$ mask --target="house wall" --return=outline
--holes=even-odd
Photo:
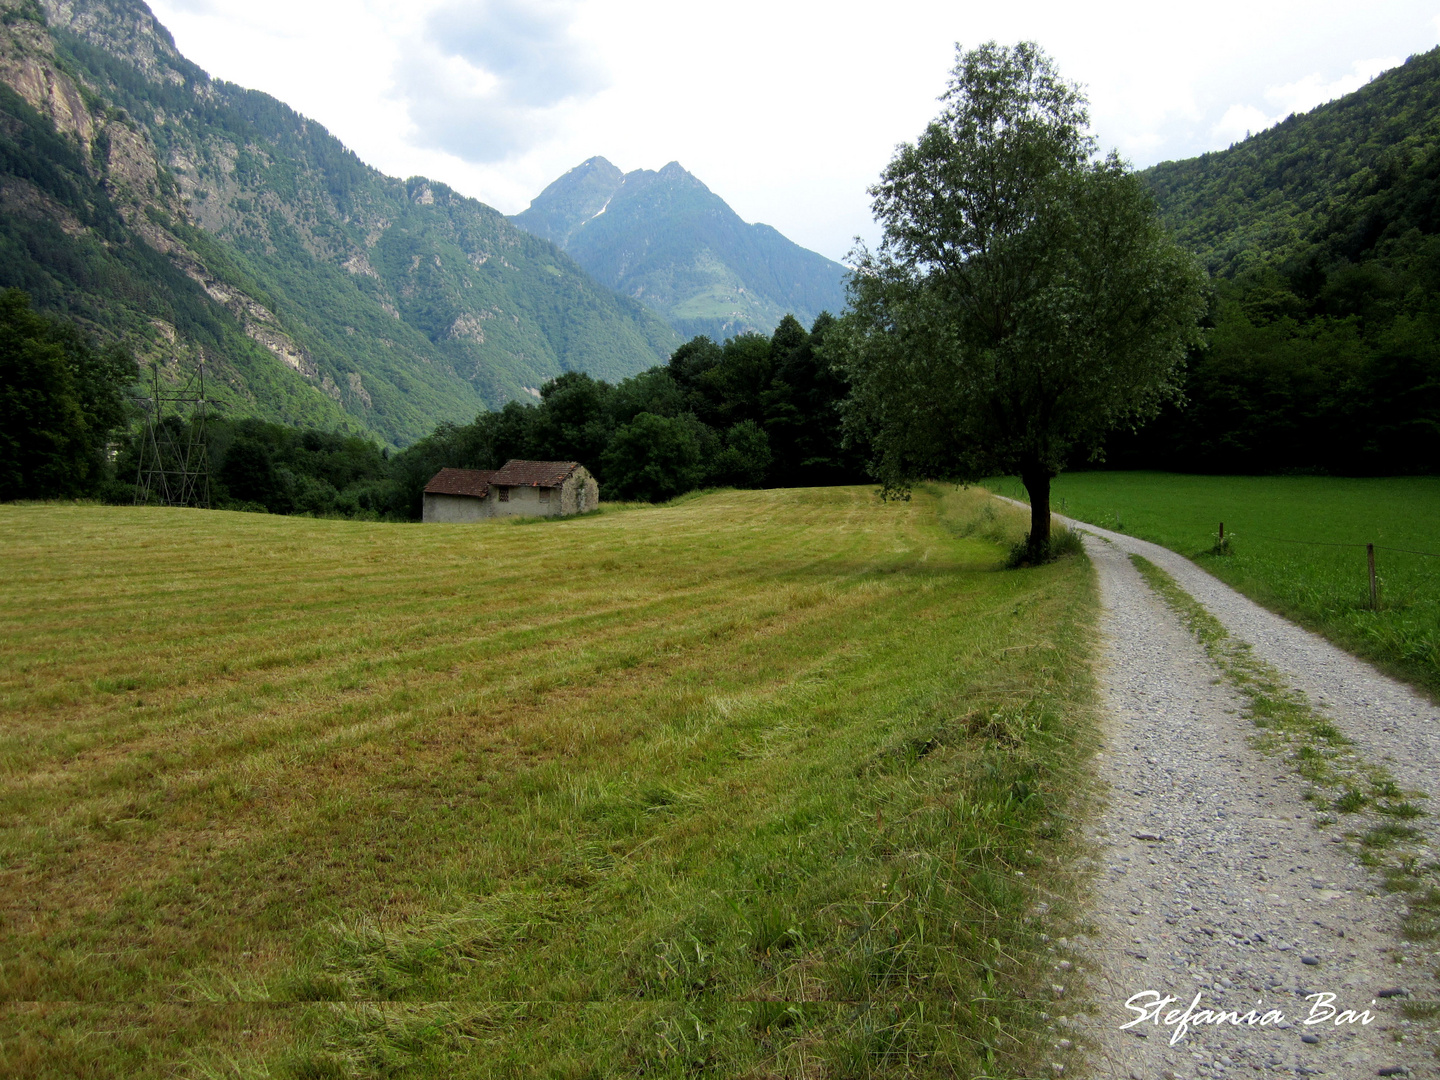
[[[484,499],[465,496],[426,493],[423,498],[422,520],[426,522],[461,523],[511,516],[553,516],[587,512],[599,506],[598,483],[582,466],[569,476],[560,489],[550,489],[550,500],[542,502],[540,497],[541,489],[528,486],[510,487],[508,501],[500,502],[497,488],[493,487]]]
[[[598,484],[583,466],[567,477],[560,491],[561,514],[583,513],[596,508],[599,503]]]
[[[493,494],[485,499],[469,496],[425,493],[423,497],[422,522],[465,523],[485,519],[493,516],[489,506],[494,500]]]
[[[499,517],[510,516],[552,516],[561,513],[562,500],[559,494],[552,490],[550,500],[544,503],[540,502],[540,489],[529,486],[517,486],[509,489],[509,502],[499,501],[497,488],[493,487],[485,501],[487,505],[493,504],[493,516]]]

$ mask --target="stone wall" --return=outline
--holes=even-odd
[[[582,466],[567,478],[560,492],[561,514],[583,513],[597,508],[599,503],[598,484],[590,473]]]

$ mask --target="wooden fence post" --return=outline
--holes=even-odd
[[[1368,568],[1370,597],[1370,605],[1372,610],[1378,610],[1378,596],[1375,563],[1375,551],[1373,543],[1366,543]]]

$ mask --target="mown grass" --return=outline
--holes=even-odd
[[[998,569],[1025,524],[973,491],[921,490],[910,504],[880,503],[870,489],[716,493],[674,505],[530,526],[406,526],[153,509],[48,506],[0,507],[7,580],[0,599],[0,1061],[2,1076],[1024,1076],[1050,1062],[1045,929],[1067,918],[1075,887],[1067,869],[1093,735],[1086,656],[1094,602],[1089,564],[1074,558],[1023,572]]]
[[[1261,604],[1296,621],[1434,695],[1440,695],[1440,558],[1410,554],[1393,548],[1440,553],[1440,478],[1217,477],[1145,472],[1063,473],[1054,484],[1053,503],[1056,512],[1164,545],[1188,557]],[[1370,610],[1365,543],[1376,543],[1380,610]],[[1023,489],[1015,479],[1000,479],[987,485],[999,493],[1024,499]],[[1218,526],[1224,521],[1229,554],[1216,553]]]

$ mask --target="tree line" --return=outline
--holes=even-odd
[[[120,348],[97,349],[73,323],[37,314],[25,292],[12,288],[0,294],[0,500],[96,495],[111,478],[109,452],[112,436],[128,422],[127,393],[137,376],[136,362]]]
[[[1057,377],[1082,374],[1088,353],[1140,356],[1132,294],[1158,298],[1156,267],[1178,271],[1135,181],[1115,159],[1093,160],[1083,136],[1083,101],[1058,79],[1038,50],[986,48],[960,58],[945,112],[915,145],[905,147],[872,193],[892,247],[858,260],[849,309],[839,320],[823,314],[809,330],[788,316],[770,337],[747,333],[720,343],[697,336],[664,363],[613,385],[573,371],[545,385],[537,402],[515,402],[463,425],[443,425],[407,449],[390,454],[364,438],[244,419],[211,419],[208,430],[214,506],[282,512],[414,520],[424,484],[441,466],[495,468],[511,457],[580,460],[600,479],[606,499],[662,500],[705,486],[796,486],[982,475],[988,471],[1086,467],[1153,468],[1212,473],[1307,471],[1359,475],[1433,473],[1440,467],[1440,150],[1402,149],[1355,182],[1302,237],[1203,285],[1202,339],[1177,332],[1164,340],[1188,343],[1183,359],[1162,349],[1145,361],[1154,370],[1139,381],[1085,376],[1059,398]],[[86,496],[124,503],[133,500],[139,432],[129,397],[137,376],[135,361],[118,347],[99,347],[72,323],[35,312],[23,291],[0,293],[0,499]],[[968,202],[924,185],[951,175],[934,162],[1011,155],[1007,133],[1026,131],[1047,144],[1050,163],[982,222],[965,218]],[[997,73],[1026,86],[1038,72],[1053,92],[1043,106],[1015,97],[1018,122],[984,129],[965,112],[994,106],[971,93]],[[1143,266],[1145,288],[1105,298],[1124,265]],[[1028,198],[1045,211],[1019,214],[1014,232],[980,236]],[[1181,313],[1197,310],[1188,277],[1173,275]],[[1025,429],[1029,406],[1051,426]],[[1151,244],[1142,260],[1114,245]]]
[[[536,405],[513,402],[466,425],[444,425],[396,458],[397,513],[418,518],[424,484],[441,467],[497,468],[510,458],[580,461],[597,477],[605,500],[663,501],[697,488],[719,486],[748,488],[859,483],[868,479],[865,447],[845,444],[840,408],[850,392],[847,380],[829,358],[825,344],[837,320],[823,312],[808,331],[792,316],[786,316],[770,337],[747,332],[719,344],[702,335],[680,346],[667,362],[613,385],[574,371],[547,382]]]
[[[546,383],[536,403],[512,402],[465,425],[443,424],[411,447],[393,454],[367,439],[348,434],[299,429],[256,419],[210,418],[205,426],[214,508],[396,520],[419,519],[424,485],[441,467],[497,468],[510,458],[581,461],[597,477],[607,500],[663,501],[700,487],[802,486],[866,482],[866,447],[843,436],[841,410],[851,387],[826,352],[826,340],[837,320],[823,313],[809,330],[788,315],[771,335],[743,334],[720,343],[698,336],[677,349],[669,361],[613,385],[575,371]],[[144,432],[130,392],[136,379],[136,362],[119,349],[96,351],[72,325],[33,313],[24,294],[13,290],[0,300],[0,498],[89,497],[120,504],[133,502]],[[180,419],[169,417],[173,445],[189,441]]]
[[[1168,404],[1158,420],[1137,434],[1114,438],[1107,458],[1113,466],[1210,473],[1303,471],[1355,475],[1419,474],[1440,471],[1440,212],[1440,151],[1370,178],[1362,195],[1345,202],[1306,241],[1264,263],[1213,282],[1206,347],[1192,354],[1182,385],[1183,399]]]

